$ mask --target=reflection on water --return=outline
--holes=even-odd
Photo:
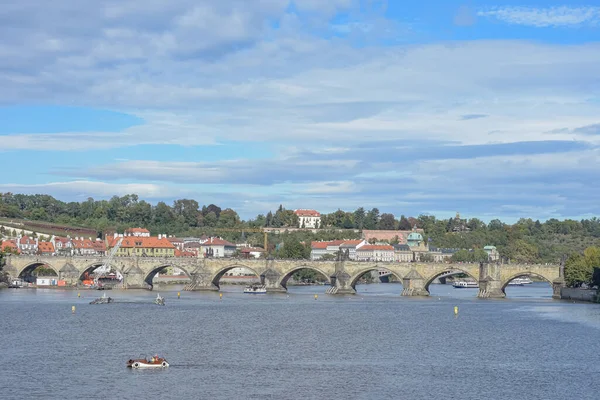
[[[576,394],[579,399],[597,399],[597,393],[588,386],[600,371],[600,365],[592,355],[600,352],[598,338],[599,305],[552,301],[550,285],[536,283],[525,287],[508,287],[506,300],[476,299],[477,289],[455,289],[448,285],[431,285],[429,298],[401,298],[401,284],[357,285],[357,295],[326,296],[327,286],[291,286],[287,294],[243,295],[243,286],[222,286],[222,299],[217,292],[183,292],[180,286],[159,291],[166,300],[166,307],[152,305],[156,292],[136,290],[106,292],[118,302],[105,305],[87,304],[103,292],[82,290],[80,299],[74,290],[0,290],[2,361],[0,368],[1,399],[39,398],[44,399],[179,399],[196,398],[219,399],[399,399],[562,399]],[[124,368],[128,358],[158,353],[165,356],[172,366],[164,371],[131,371]],[[459,316],[454,316],[453,307],[459,307]]]

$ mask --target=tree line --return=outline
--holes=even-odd
[[[496,219],[486,223],[477,218],[461,219],[457,217],[444,219],[429,215],[409,216],[401,215],[398,219],[392,213],[382,213],[376,208],[359,208],[350,212],[340,210],[322,215],[319,233],[305,231],[290,233],[288,239],[309,244],[312,240],[351,239],[360,237],[359,231],[364,229],[409,230],[415,226],[424,230],[424,236],[429,245],[435,247],[474,250],[457,253],[457,258],[466,261],[476,261],[483,256],[482,248],[487,245],[495,245],[503,258],[525,263],[556,262],[573,254],[582,254],[585,249],[592,246],[600,246],[600,220],[596,218],[577,220],[562,220],[552,219],[542,222],[538,220],[522,219],[511,225]],[[298,219],[294,212],[282,206],[248,220],[242,220],[236,211],[213,204],[201,205],[194,199],[179,199],[170,204],[159,202],[155,205],[149,203],[135,195],[115,196],[108,200],[96,200],[89,198],[82,202],[64,202],[47,195],[30,195],[6,193],[0,195],[0,217],[24,219],[91,228],[99,234],[109,231],[121,232],[127,228],[136,226],[145,227],[155,235],[161,233],[192,236],[204,234],[217,234],[218,228],[238,229],[268,227],[298,227]],[[263,242],[261,234],[246,233],[244,238],[257,245]],[[218,233],[229,240],[241,240],[241,232]],[[274,245],[281,244],[282,235],[271,235],[269,241]],[[347,229],[342,234],[336,229]]]

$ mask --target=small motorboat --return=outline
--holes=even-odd
[[[266,294],[267,292],[265,285],[249,285],[244,289],[244,293],[253,294]]]
[[[455,282],[453,285],[454,288],[478,288],[479,286],[478,282],[470,281],[457,281],[459,282]]]
[[[149,358],[133,359],[128,360],[127,365],[128,368],[140,369],[163,368],[169,367],[169,364],[166,359],[156,356]]]
[[[164,306],[165,304],[165,299],[158,294],[157,293],[157,297],[154,302],[155,304]]]
[[[114,302],[114,301],[111,297],[107,297],[105,292],[103,295],[103,296],[96,299],[90,302],[89,304],[106,304]]]

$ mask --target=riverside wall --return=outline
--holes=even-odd
[[[594,289],[590,289],[570,288],[562,287],[560,294],[561,294],[560,298],[564,300],[572,300],[588,302],[597,302],[598,296],[598,291]]]

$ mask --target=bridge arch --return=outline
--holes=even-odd
[[[552,279],[541,274],[529,271],[522,271],[524,272],[520,272],[513,275],[507,279],[502,283],[502,288],[501,288],[503,293],[506,294],[505,290],[511,281],[517,278],[522,277],[536,277],[541,279],[551,285],[552,285]]]
[[[47,267],[54,271],[54,272],[58,278],[59,274],[59,270],[52,265],[48,263],[40,261],[34,261],[30,263],[29,263],[22,268],[18,273],[18,278],[24,278],[31,275],[32,272],[37,268],[43,266]]]
[[[427,292],[429,292],[429,287],[435,279],[443,275],[453,271],[458,271],[458,273],[462,273],[472,278],[475,282],[479,283],[479,277],[470,272],[466,269],[461,268],[453,266],[435,273],[431,275],[425,279],[424,287]]]
[[[221,278],[229,271],[235,268],[244,268],[252,272],[257,278],[257,280],[260,279],[260,274],[253,268],[243,264],[239,263],[234,263],[220,269],[215,273],[211,279],[211,284],[220,290],[220,285],[219,283]]]
[[[187,268],[181,266],[176,264],[170,263],[162,263],[157,266],[152,268],[146,275],[145,273],[144,282],[153,288],[153,278],[162,270],[166,268],[171,267],[177,268],[183,271],[187,277],[191,280],[192,278],[190,274],[187,270]]]
[[[305,264],[300,264],[287,271],[280,279],[278,285],[282,287],[287,290],[287,283],[294,273],[303,269],[308,269],[317,272],[325,277],[326,281],[331,284],[331,280],[330,276],[321,269],[317,267],[311,265]]]
[[[104,265],[104,261],[97,261],[87,265],[79,275],[79,281],[83,281],[86,274],[86,273],[90,274],[91,273],[95,270],[103,265]],[[123,271],[115,265],[117,264],[115,263],[114,263],[110,265],[111,269],[113,269],[123,275]]]
[[[380,270],[380,269],[389,271],[392,275],[396,277],[401,284],[403,277],[396,272],[384,266],[380,266],[376,265],[365,268],[356,273],[350,280],[350,285],[352,289],[356,291],[355,287],[361,277],[370,272]]]

